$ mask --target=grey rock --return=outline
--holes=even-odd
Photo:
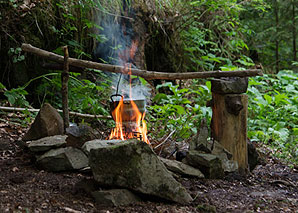
[[[124,206],[136,203],[140,201],[140,198],[128,190],[124,189],[110,189],[112,190],[95,191],[91,193],[95,200],[98,205],[103,206],[114,206],[112,207],[120,206]]]
[[[54,135],[56,136],[51,136],[39,139],[40,140],[30,141],[28,143],[27,141],[29,150],[33,152],[44,152],[54,148],[58,148],[66,144],[66,140],[67,136],[65,135]]]
[[[96,149],[101,148],[108,147],[112,145],[121,144],[119,143],[123,143],[126,141],[120,140],[101,140],[97,139],[95,140],[89,141],[83,144],[85,145],[82,146],[82,150],[86,153],[85,154],[89,155],[91,149]]]
[[[218,154],[217,157],[221,160],[222,166],[222,167],[224,170],[224,172],[234,172],[238,171],[238,165],[237,161],[231,160],[229,160],[226,153],[220,153],[222,154]]]
[[[197,137],[193,138],[193,139],[190,143],[189,150],[197,150],[206,153],[211,153],[211,151],[209,147],[208,146],[208,129],[207,122],[205,118],[203,118],[200,125],[200,128],[198,132]]]
[[[198,151],[194,150],[190,150],[187,155],[185,159],[181,162],[183,162],[196,168],[200,169],[207,178],[222,178],[224,174],[224,170],[222,167],[222,163],[220,159],[215,155],[209,154],[205,154],[201,153]]]
[[[222,164],[222,166],[225,172],[234,172],[238,171],[238,164],[236,161],[232,160],[232,154],[227,150],[218,142],[214,140],[215,141],[210,141],[208,142],[212,148],[211,147],[212,151],[211,154],[215,155],[221,160]]]
[[[211,147],[211,154],[219,156],[220,155],[223,153],[225,153],[226,154],[228,159],[231,160],[232,156],[233,155],[218,142],[215,139],[214,141],[210,141],[208,142],[210,147]]]
[[[222,165],[225,172],[237,172],[239,168],[238,166],[238,162],[237,161],[229,160],[222,160]]]
[[[228,77],[230,78],[225,77],[225,78],[211,80],[211,91],[215,93],[222,94],[239,94],[244,93],[247,91],[248,85],[248,78],[238,77]]]
[[[22,139],[25,141],[34,140],[36,140],[44,137],[56,135],[61,135],[64,133],[63,126],[63,120],[62,118],[55,108],[53,108],[50,104],[46,103],[41,107],[41,108],[33,123],[28,131],[24,136]]]
[[[184,204],[192,201],[191,197],[183,186],[178,182],[177,182],[152,150],[146,143],[136,140],[127,140],[127,141],[113,145],[91,149],[89,156],[89,164],[92,170],[95,181],[98,181],[101,185],[123,187],[138,192],[154,196]]]
[[[163,158],[159,157],[159,159],[163,162],[167,169],[175,173],[179,174],[183,176],[187,176],[200,178],[204,178],[204,177],[203,173],[199,170],[191,166],[185,164],[181,162],[174,160],[170,160]]]
[[[72,170],[80,169],[88,166],[88,159],[86,155],[80,150],[76,148],[68,147],[65,148],[53,149],[47,152],[41,156],[37,158],[37,164],[42,168],[48,171],[55,171],[53,172]]]
[[[90,141],[96,139],[96,135],[95,131],[89,126],[84,124],[79,126],[74,126],[74,125],[67,128],[66,129],[66,135],[68,136],[67,141],[67,146],[70,146],[80,148],[85,142]]]

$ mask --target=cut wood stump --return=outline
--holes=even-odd
[[[232,159],[238,162],[239,170],[240,174],[246,174],[248,170],[247,139],[247,116],[248,96],[244,94],[224,94],[212,93],[212,109],[213,113],[211,127],[212,137],[226,148],[233,155]]]

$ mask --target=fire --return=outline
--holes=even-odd
[[[150,143],[147,137],[147,128],[146,123],[144,119],[145,115],[145,112],[141,113],[138,107],[134,101],[132,100],[124,101],[122,97],[114,111],[113,109],[112,116],[116,123],[116,126],[112,131],[110,135],[109,139],[119,139],[124,140],[129,139],[136,138],[140,139],[149,144]]]
[[[129,100],[123,100],[123,96],[117,105],[112,112],[112,116],[115,122],[116,122],[116,126],[111,132],[109,139],[119,139],[124,140],[128,139],[137,138],[142,140],[148,144],[150,143],[147,137],[147,128],[146,123],[144,119],[145,115],[145,112],[141,113],[136,103],[132,99],[131,77],[130,79],[129,84],[130,85],[129,90]],[[133,58],[135,53],[137,49],[138,41],[133,41],[130,49],[127,54],[121,55],[121,58],[125,58],[127,61],[127,57]],[[131,76],[131,63],[124,68],[124,72],[129,74]],[[117,103],[118,101],[113,103]]]

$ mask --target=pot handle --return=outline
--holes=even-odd
[[[121,99],[123,99],[123,95],[118,94],[114,94],[110,96],[110,98],[112,102],[113,104],[114,102],[113,97],[121,97]]]

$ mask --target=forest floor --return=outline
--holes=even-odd
[[[0,125],[0,212],[68,212],[72,213],[85,212],[179,212],[275,212],[298,212],[298,168],[290,168],[278,160],[268,156],[266,165],[258,165],[251,174],[246,177],[234,175],[229,175],[221,180],[199,179],[192,179],[182,178],[179,180],[186,188],[195,199],[191,204],[181,205],[152,200],[125,207],[102,207],[97,205],[93,200],[91,196],[78,188],[77,185],[80,181],[92,179],[92,173],[65,172],[61,173],[53,173],[44,171],[36,168],[29,153],[27,153],[16,144],[27,129],[17,125],[9,123],[7,118],[2,115]]]

